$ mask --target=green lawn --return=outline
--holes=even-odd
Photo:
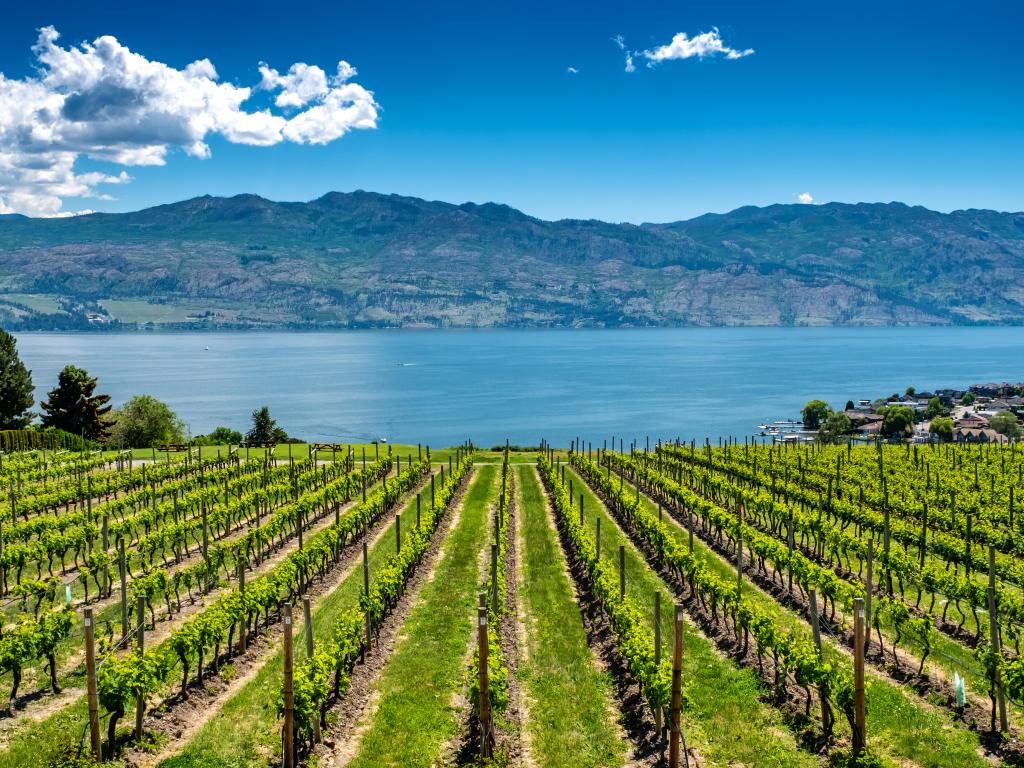
[[[466,687],[467,646],[473,636],[481,559],[488,536],[491,503],[496,500],[498,469],[495,465],[478,468],[463,499],[460,519],[445,541],[432,579],[425,586],[402,627],[400,638],[374,687],[380,701],[359,746],[359,752],[349,765],[353,768],[381,768],[385,766],[437,766],[443,748],[458,737],[457,714],[452,697]]]
[[[427,445],[401,444],[347,443],[342,441],[342,445],[351,446],[355,452],[357,462],[361,462],[364,450],[367,462],[373,461],[379,455],[387,455],[389,450],[394,455],[400,456],[404,462],[410,456],[426,455]],[[281,460],[291,457],[298,461],[309,459],[312,444],[307,443],[277,444],[273,454],[274,458]],[[435,463],[442,462],[447,463],[449,457],[454,458],[458,447],[431,448],[431,460]],[[194,451],[199,452],[203,458],[227,454],[229,446],[225,445],[195,447]],[[502,453],[498,451],[481,450],[476,453],[478,463],[500,462]],[[161,462],[168,460],[173,461],[183,460],[186,454],[182,452],[167,453],[155,451],[156,459]],[[150,448],[132,449],[132,457],[137,460],[153,460],[154,450]],[[511,453],[510,461],[514,463],[535,461],[535,453]],[[341,452],[334,454],[329,450],[320,450],[317,459],[323,461],[344,457]],[[259,454],[259,449],[250,449],[249,456],[255,459]],[[244,459],[247,450],[243,447],[239,453]],[[117,454],[113,451],[109,453],[112,457]],[[237,445],[230,448],[237,449]]]

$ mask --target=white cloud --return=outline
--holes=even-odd
[[[622,35],[617,35],[611,39],[624,54],[625,60],[625,70],[627,73],[631,73],[635,71],[635,67],[632,53],[626,48],[625,41]]]
[[[648,66],[653,66],[664,61],[686,59],[696,57],[701,59],[709,56],[722,55],[731,60],[738,59],[753,54],[753,49],[735,49],[725,45],[722,40],[718,29],[713,27],[710,31],[701,33],[691,38],[685,33],[681,32],[674,35],[670,43],[648,50],[634,52],[648,60]]]
[[[318,66],[296,62],[283,74],[261,63],[259,88],[273,93],[278,113],[268,108],[247,110],[242,106],[254,96],[254,89],[219,81],[215,66],[205,58],[178,69],[133,52],[109,35],[68,49],[57,45],[59,35],[53,27],[42,28],[32,50],[39,62],[35,74],[19,80],[0,75],[0,213],[18,212],[33,215],[62,215],[62,201],[69,197],[103,198],[99,186],[130,182],[127,172],[78,171],[78,161],[83,157],[124,167],[165,165],[169,151],[179,148],[192,157],[207,158],[212,153],[206,139],[215,135],[235,144],[269,146],[284,142],[326,144],[357,128],[376,128],[379,108],[371,92],[350,80],[358,73],[349,63],[340,60],[332,77]]]
[[[566,69],[568,73],[573,75],[578,74],[579,71],[576,67],[570,66]]]
[[[799,203],[805,204],[809,204],[813,203],[813,197],[809,192],[804,192],[797,195],[797,199]]]

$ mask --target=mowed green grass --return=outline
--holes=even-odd
[[[474,631],[481,557],[489,538],[490,504],[497,498],[497,465],[478,467],[462,502],[460,518],[444,543],[432,578],[424,587],[401,629],[401,636],[375,685],[379,703],[350,768],[437,766],[443,748],[458,737],[457,713],[453,696],[466,688],[467,649]]]
[[[924,768],[980,768],[990,765],[979,753],[979,743],[977,735],[954,723],[948,713],[929,704],[906,687],[893,683],[868,667],[867,718],[868,742],[873,751],[877,752],[888,766],[920,766]],[[768,613],[778,625],[804,638],[811,638],[810,627],[803,616],[783,607],[769,595],[745,580],[745,595],[760,609]],[[736,575],[734,564],[723,559],[705,545],[698,534],[695,538],[695,551],[716,574],[728,583],[735,583]],[[827,637],[823,647],[826,660],[852,668],[851,657],[841,652]],[[675,538],[685,546],[687,530],[666,513],[663,518]],[[844,717],[836,711],[836,732],[848,732]],[[641,495],[646,508],[656,514],[658,506],[645,496]],[[632,490],[636,488],[627,481],[623,487]]]
[[[799,748],[778,710],[760,702],[762,692],[757,674],[723,657],[695,625],[687,621],[683,629],[682,680],[688,704],[683,714],[683,726],[688,745],[698,753],[705,766],[755,766],[767,768],[812,768],[818,765],[818,759]],[[585,516],[590,534],[594,536],[597,518],[601,517],[601,555],[604,562],[618,569],[620,545],[625,547],[627,596],[638,604],[649,608],[646,614],[648,626],[654,631],[654,593],[661,592],[662,659],[672,658],[674,597],[671,589],[648,565],[643,556],[617,526],[598,499],[576,474],[566,469],[566,479],[572,478],[576,505],[583,493]]]
[[[535,468],[521,465],[515,469],[518,499],[517,524],[522,556],[519,566],[522,570],[520,593],[526,637],[518,672],[524,687],[529,714],[525,727],[534,764],[548,768],[592,768],[623,765],[628,748],[622,735],[612,701],[612,683],[607,673],[597,668],[590,648],[557,536],[550,523],[544,495]]]
[[[362,462],[364,454],[368,463],[380,456],[386,456],[389,452],[400,457],[404,466],[410,456],[415,460],[419,455],[426,456],[427,446],[401,443],[391,444],[357,443],[338,441],[342,445],[351,447],[355,453],[357,464]],[[277,444],[272,456],[280,461],[290,457],[299,462],[309,458],[313,444],[307,443]],[[455,459],[458,447],[431,448],[430,456],[433,463],[447,463],[449,458]],[[488,450],[476,451],[476,462],[481,464],[501,462],[503,452]],[[204,458],[227,454],[230,446],[224,445],[195,447]],[[510,454],[510,463],[531,463],[536,461],[536,454],[532,452]],[[167,453],[156,451],[155,455],[158,462],[184,460],[185,452],[173,452]],[[153,460],[154,450],[150,448],[132,449],[132,457],[137,460]],[[343,453],[320,449],[317,456],[319,462],[343,458]],[[248,453],[251,459],[261,456],[260,449],[251,449]],[[239,455],[244,459],[247,454],[246,448],[242,448]],[[110,451],[111,459],[116,455],[116,451]],[[555,456],[565,456],[564,452],[558,452]],[[237,445],[230,448],[237,449]]]
[[[276,697],[283,683],[283,650],[279,646],[265,661],[262,667],[246,684],[224,703],[222,708],[198,731],[178,755],[159,764],[163,768],[225,768],[267,766],[280,757],[280,724],[276,707]],[[335,589],[315,602],[312,611],[315,644],[331,638],[338,616],[357,604],[363,587],[363,572],[360,560]],[[381,536],[367,551],[371,577],[394,555],[397,548],[394,517]],[[294,648],[296,663],[305,658],[304,624],[300,607],[294,611]],[[413,497],[401,511],[403,532],[410,530],[416,523],[416,503]],[[422,503],[429,504],[429,482]]]

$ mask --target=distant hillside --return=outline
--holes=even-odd
[[[203,197],[126,214],[97,214],[65,219],[0,218],[0,322],[10,328],[95,328],[140,323],[188,327],[848,325],[1024,323],[1024,214],[974,210],[943,214],[901,204],[773,205],[667,224],[630,225],[578,220],[542,221],[500,204],[452,204],[356,191],[330,194],[308,203],[279,203],[248,194],[229,198]]]

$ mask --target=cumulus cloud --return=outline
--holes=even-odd
[[[220,82],[214,64],[205,58],[178,69],[135,53],[109,35],[68,49],[57,45],[58,31],[46,26],[32,49],[37,61],[36,74],[17,80],[0,73],[0,213],[18,212],[33,215],[64,215],[63,200],[69,197],[105,198],[99,187],[132,180],[124,169],[110,173],[79,170],[82,157],[123,167],[165,165],[169,152],[177,148],[196,158],[210,157],[209,136],[219,136],[236,145],[269,146],[286,141],[305,144],[326,144],[355,129],[376,128],[379,108],[371,92],[350,80],[358,73],[349,63],[341,60],[332,76],[316,65],[293,63],[284,74],[266,64],[260,64],[261,81],[256,89]],[[269,92],[277,109],[244,108],[258,90]]]
[[[803,192],[799,194],[798,193],[797,198],[798,202],[804,204],[809,204],[813,203],[813,196],[807,192]]]
[[[700,33],[691,38],[684,32],[677,33],[668,44],[647,50],[634,52],[638,56],[647,59],[649,68],[665,61],[707,57],[721,55],[730,60],[740,59],[754,53],[753,48],[737,49],[725,45],[717,28],[713,28],[709,31]]]

